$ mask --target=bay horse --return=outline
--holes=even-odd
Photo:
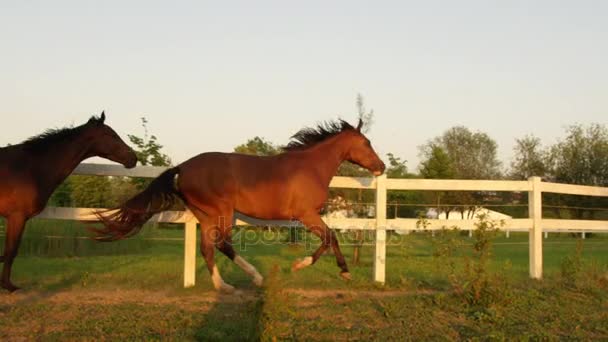
[[[75,127],[48,130],[19,144],[0,148],[0,216],[6,217],[7,223],[4,252],[0,259],[3,264],[1,286],[11,292],[19,289],[10,281],[13,261],[17,254],[26,221],[42,211],[54,191],[72,172],[81,161],[90,157],[98,156],[122,164],[129,169],[137,164],[137,158],[133,150],[125,144],[113,129],[104,124],[105,112],[99,117],[91,117],[86,124]]]
[[[343,278],[350,279],[350,274],[334,232],[328,228],[319,213],[327,199],[329,183],[343,161],[350,161],[378,175],[384,172],[385,166],[372,147],[369,140],[361,133],[362,121],[355,128],[344,120],[320,123],[317,127],[303,129],[296,133],[280,155],[268,156],[257,156],[232,153],[209,152],[200,154],[166,171],[152,181],[146,189],[115,209],[96,213],[103,226],[94,230],[97,240],[110,241],[126,238],[138,232],[144,223],[157,213],[170,209],[180,199],[199,221],[201,229],[200,249],[205,260],[216,290],[232,292],[235,288],[224,282],[214,261],[214,247],[227,256],[253,278],[253,282],[259,287],[264,279],[255,267],[236,254],[232,246],[231,234],[234,211],[256,218],[272,220],[298,220],[321,239],[321,246],[311,255],[295,262],[291,270],[295,271],[315,263],[328,248],[332,248]]]

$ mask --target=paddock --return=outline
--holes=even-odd
[[[574,254],[579,242],[584,243],[583,260],[592,267],[608,265],[608,236],[602,234],[583,240],[564,234],[551,234],[544,242],[544,281],[528,279],[528,238],[526,233],[514,231],[508,239],[502,233],[493,241],[493,254],[489,270],[506,276],[505,283],[500,282],[512,302],[508,306],[501,303],[495,308],[498,321],[476,319],[454,298],[443,263],[432,255],[433,243],[441,237],[424,231],[401,235],[388,231],[386,278],[384,286],[377,286],[370,278],[373,269],[374,243],[371,239],[362,247],[360,264],[350,264],[353,280],[347,283],[336,274],[333,256],[323,256],[314,266],[295,273],[290,272],[291,261],[311,251],[303,235],[300,245],[290,246],[284,243],[288,232],[277,227],[270,228],[272,232],[281,231],[274,243],[249,243],[246,239],[235,240],[237,250],[261,271],[267,281],[262,289],[255,287],[244,272],[222,255],[215,258],[225,277],[240,290],[232,295],[219,294],[214,290],[202,258],[197,255],[197,286],[183,289],[183,230],[148,227],[131,239],[98,246],[117,249],[90,255],[76,251],[46,258],[30,243],[39,228],[45,233],[64,225],[82,237],[78,242],[87,245],[95,243],[86,238],[86,222],[37,219],[28,227],[20,255],[16,260],[15,278],[24,288],[12,294],[0,294],[0,338],[4,340],[59,339],[91,340],[103,335],[105,339],[186,340],[230,339],[235,340],[285,339],[306,340],[354,340],[413,338],[426,339],[524,335],[531,336],[605,336],[606,309],[600,298],[605,298],[606,286],[585,279],[583,288],[562,288],[560,270],[564,259]],[[235,236],[267,233],[267,229],[238,226]],[[467,254],[472,243],[467,234],[454,233],[460,241],[467,244],[461,248],[461,254]],[[343,250],[349,261],[354,247],[344,245]],[[454,258],[460,271],[465,255]],[[73,237],[67,236],[65,243],[73,243]],[[319,240],[312,240],[312,248]],[[145,245],[133,251],[138,244]]]

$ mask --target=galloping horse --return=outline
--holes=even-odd
[[[92,117],[88,122],[78,127],[49,130],[42,134],[31,138],[21,144],[0,148],[0,216],[7,218],[7,227],[4,252],[0,259],[4,264],[0,286],[12,292],[18,289],[10,280],[13,261],[17,253],[26,221],[42,211],[53,192],[72,172],[81,161],[90,157],[99,156],[122,164],[128,168],[135,167],[137,160],[134,151],[125,144],[112,128],[104,124],[105,112],[98,118]]]
[[[149,187],[112,211],[97,213],[104,227],[95,230],[98,240],[109,241],[122,239],[137,233],[145,222],[155,214],[170,209],[177,199],[181,199],[199,221],[201,228],[201,252],[205,258],[215,289],[230,292],[235,289],[224,282],[214,262],[214,246],[253,277],[253,282],[258,286],[262,284],[263,278],[253,266],[236,254],[232,246],[231,234],[234,211],[260,219],[295,219],[300,221],[312,232],[320,237],[321,245],[312,255],[294,263],[292,269],[297,270],[315,263],[331,245],[343,278],[350,279],[350,274],[335,235],[322,220],[319,213],[327,199],[329,183],[342,162],[346,160],[359,165],[379,176],[384,172],[385,166],[371,146],[369,141],[361,132],[362,120],[355,128],[344,120],[321,124],[314,128],[305,128],[295,134],[283,153],[273,156],[255,156],[232,153],[202,153],[163,173],[151,182]]]

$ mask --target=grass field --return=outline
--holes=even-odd
[[[181,230],[147,228],[135,239],[108,244],[98,244],[78,237],[87,235],[81,224],[55,221],[35,221],[26,232],[22,253],[15,263],[13,281],[25,289],[12,294],[0,292],[0,340],[114,340],[118,339],[171,340],[435,340],[527,338],[534,339],[608,339],[608,236],[599,234],[583,241],[566,234],[552,235],[544,241],[544,281],[528,280],[528,247],[526,234],[512,234],[508,239],[501,235],[492,240],[491,256],[480,301],[469,298],[467,266],[474,262],[471,239],[456,232],[432,237],[426,232],[393,237],[387,251],[387,283],[382,287],[371,282],[373,246],[364,245],[359,265],[350,265],[353,281],[345,282],[339,278],[333,255],[325,255],[313,266],[293,274],[289,268],[295,259],[309,254],[317,243],[307,235],[301,235],[303,242],[287,246],[285,231],[275,235],[257,230],[239,230],[234,245],[267,279],[261,290],[253,286],[246,275],[222,255],[215,255],[224,280],[240,288],[238,294],[215,294],[201,256],[197,260],[197,283],[194,288],[182,289],[183,250]],[[348,261],[352,254],[352,246],[343,246]]]

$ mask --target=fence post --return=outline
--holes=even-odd
[[[529,232],[529,267],[530,277],[536,279],[542,279],[542,260],[543,256],[542,245],[542,202],[541,179],[540,177],[531,177],[528,179],[532,188],[528,193],[529,217],[532,221],[532,226]]]
[[[386,176],[384,173],[383,175],[376,177],[376,225],[375,236],[374,281],[381,283],[385,283],[386,250],[386,236],[387,214],[386,210],[387,200]]]
[[[195,284],[196,260],[196,240],[197,220],[193,217],[185,222],[184,233],[184,288],[193,287]]]

